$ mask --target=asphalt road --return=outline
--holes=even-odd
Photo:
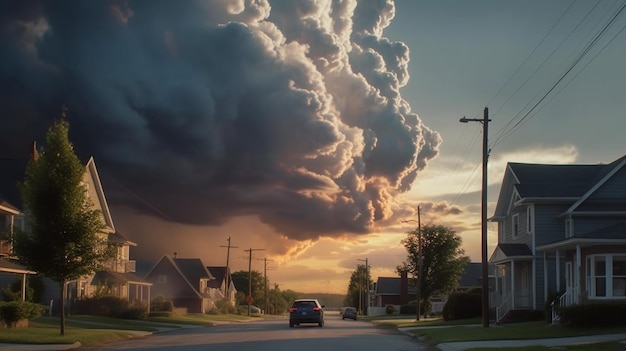
[[[326,316],[325,326],[321,328],[314,324],[297,326],[293,328],[289,328],[287,319],[269,320],[262,320],[246,323],[237,323],[208,327],[184,329],[123,341],[108,344],[97,347],[81,348],[81,350],[165,350],[198,351],[212,350],[227,351],[320,351],[344,350],[375,351],[430,351],[435,349],[393,329],[379,328],[368,322],[362,321],[342,320],[337,316]]]

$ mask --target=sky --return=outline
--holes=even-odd
[[[400,242],[416,225],[418,205],[422,224],[445,224],[462,237],[464,251],[474,262],[480,262],[482,124],[458,122],[461,117],[482,118],[485,106],[489,108],[488,216],[492,214],[507,162],[606,164],[626,154],[625,111],[626,59],[624,3],[612,1],[503,1],[495,0],[303,1],[223,0],[201,1],[108,1],[86,2],[0,0],[0,158],[25,158],[32,140],[43,140],[46,130],[66,106],[71,139],[80,158],[94,157],[117,230],[138,245],[131,249],[131,257],[148,266],[164,255],[201,259],[208,265],[225,265],[230,237],[230,269],[266,271],[270,284],[306,293],[346,293],[351,273],[367,259],[372,277],[392,276],[408,254]],[[488,226],[490,254],[497,243],[495,228]],[[251,262],[245,250],[254,249]]]

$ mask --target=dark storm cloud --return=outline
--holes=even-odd
[[[305,239],[348,232],[365,234],[375,229],[377,222],[392,218],[396,196],[409,190],[418,173],[438,153],[440,135],[426,127],[402,98],[399,90],[408,80],[409,49],[403,44],[384,37],[383,32],[394,16],[394,4],[382,1],[171,1],[4,1],[0,1],[0,117],[0,148],[11,158],[23,151],[33,138],[40,138],[64,105],[69,109],[70,133],[79,154],[95,156],[111,204],[122,203],[156,216],[155,207],[172,220],[193,224],[218,224],[237,215],[254,215],[291,239]]]

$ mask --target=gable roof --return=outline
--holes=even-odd
[[[227,275],[227,271],[230,271],[224,266],[207,266],[206,268],[214,278],[213,280],[209,281],[209,287],[216,288],[220,288],[223,282],[224,284],[225,280],[225,279]]]
[[[378,277],[376,284],[376,295],[401,295],[401,277]],[[409,283],[408,290],[408,294],[416,294],[416,288]]]
[[[171,265],[179,274],[194,294],[200,298],[206,297],[206,294],[201,293],[199,290],[199,283],[201,279],[206,279],[211,280],[215,278],[208,270],[199,258],[175,258],[165,255],[161,259],[148,273],[145,277],[149,277],[158,266],[163,263]]]
[[[473,287],[482,285],[481,284],[482,270],[482,265],[480,262],[476,263],[477,262],[470,262],[465,268],[459,280],[459,287],[463,288],[468,287]]]
[[[504,243],[500,243],[496,248],[488,262],[493,263],[498,263],[510,260],[516,258],[529,258],[534,256],[530,248],[525,244]]]
[[[103,222],[107,227],[108,231],[115,232],[115,228],[104,192],[97,169],[95,165],[95,161],[93,157],[90,157],[86,164],[83,180],[86,184],[93,185],[93,190],[90,185],[88,188],[88,193],[93,205],[96,209],[100,210]]]
[[[505,216],[508,210],[509,203],[504,203],[511,192],[519,195],[521,201],[556,201],[569,203],[571,207],[567,211],[571,213],[577,208],[602,185],[606,182],[626,164],[626,155],[608,164],[535,164],[508,162],[494,216],[494,218]]]

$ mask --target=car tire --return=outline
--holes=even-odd
[[[290,328],[294,328],[294,323],[292,322],[290,322],[289,325]]]

